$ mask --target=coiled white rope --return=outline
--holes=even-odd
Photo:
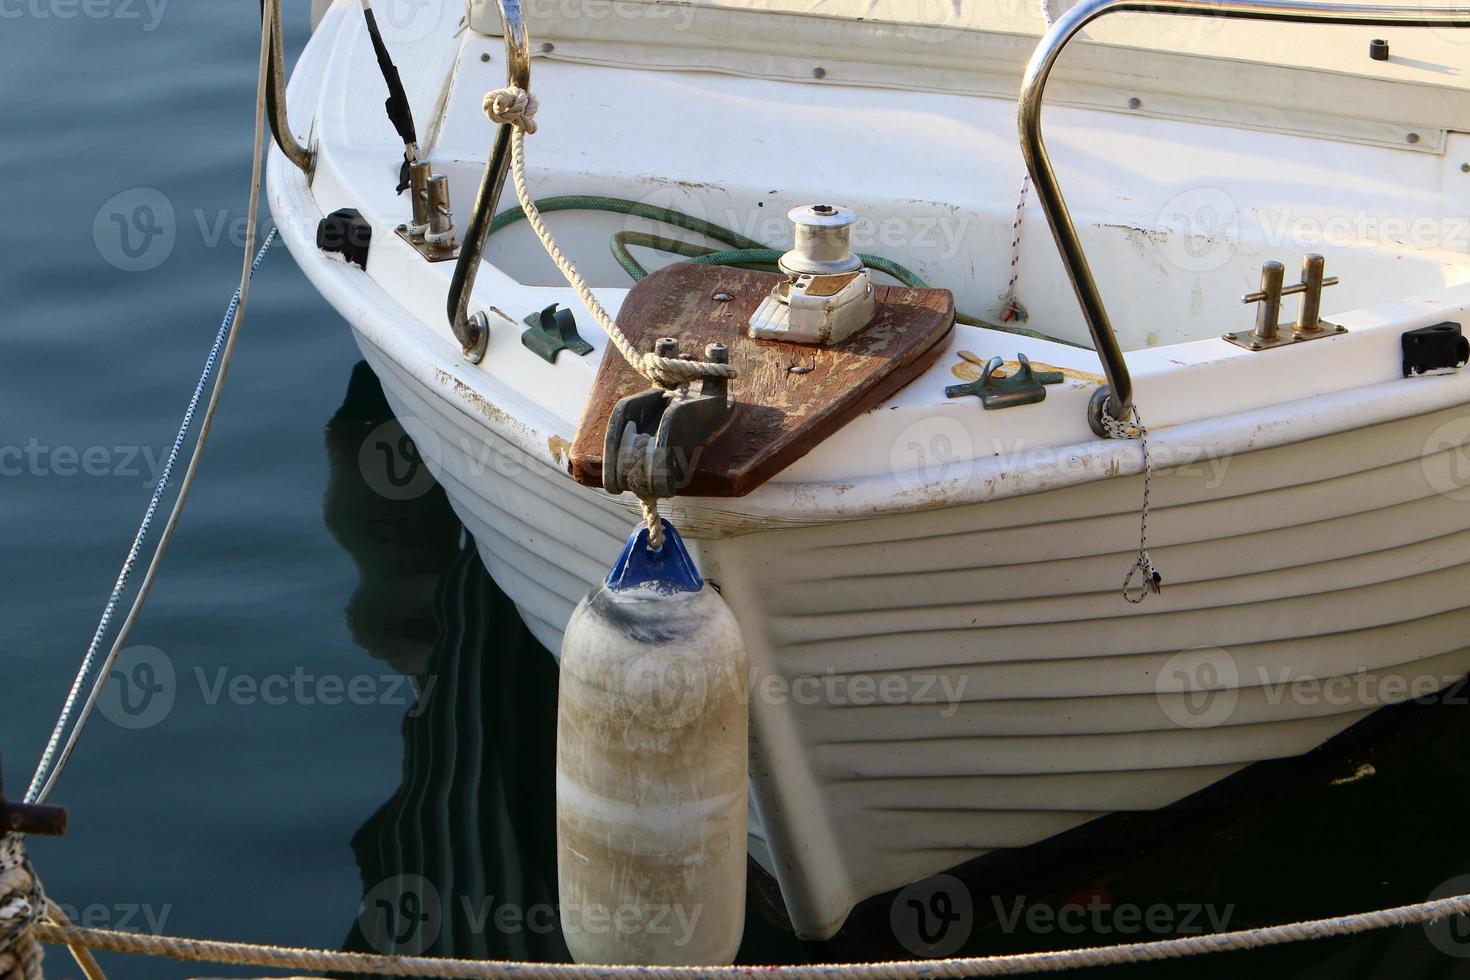
[[[1008,976],[1176,959],[1210,953],[1259,949],[1293,942],[1347,936],[1383,928],[1431,922],[1470,912],[1470,895],[1461,895],[1364,913],[1238,931],[1117,945],[1023,954],[910,961],[772,966],[654,967],[543,963],[393,956],[190,939],[39,923],[33,928],[41,940],[113,952],[166,957],[189,961],[252,965],[280,969],[444,978],[512,978],[523,980],[745,980],[753,975],[780,980],[947,980],[983,976]]]
[[[192,395],[179,430],[157,484],[102,615],[24,797],[26,802],[44,802],[64,769],[93,710],[113,664],[144,605],[175,530],[196,475],[202,452],[210,433],[247,306],[251,279],[277,234],[273,229],[253,259],[264,157],[265,97],[270,49],[269,11],[263,12],[251,181],[241,278]],[[67,728],[137,560],[189,430],[204,389],[217,363],[218,371],[183,478],[138,591],[68,736]],[[58,753],[64,735],[67,741]]]

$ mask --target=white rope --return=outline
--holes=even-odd
[[[1125,577],[1122,587],[1123,598],[1133,604],[1140,604],[1150,593],[1159,594],[1162,588],[1162,577],[1155,567],[1147,548],[1147,527],[1150,510],[1150,500],[1153,465],[1148,443],[1148,432],[1135,405],[1129,410],[1133,421],[1123,421],[1113,418],[1104,407],[1101,416],[1102,424],[1112,439],[1139,439],[1143,458],[1143,494],[1140,515],[1140,532],[1137,558]],[[1136,591],[1132,591],[1134,577],[1142,576]]]
[[[633,368],[656,386],[674,388],[705,377],[735,378],[739,374],[733,365],[658,356],[651,352],[639,352],[592,293],[571,259],[563,253],[544,221],[529,191],[525,167],[524,135],[536,131],[535,117],[538,107],[536,97],[515,85],[488,92],[484,98],[484,110],[493,122],[512,125],[512,175],[516,193],[527,220],[546,251],[589,312],[603,329],[616,348]]]
[[[530,192],[526,172],[524,136],[537,130],[535,119],[539,106],[535,95],[517,86],[508,86],[486,93],[482,108],[494,123],[512,126],[512,177],[516,194],[527,221],[545,250],[584,305],[628,364],[654,385],[670,389],[688,385],[693,380],[711,377],[733,378],[739,374],[733,365],[661,356],[651,352],[639,352],[591,291],[572,260],[561,249],[543,219]],[[664,536],[655,498],[639,498],[649,533],[649,547],[654,550],[662,548]]]
[[[1470,895],[1462,895],[1369,912],[1253,929],[1108,946],[1000,956],[867,963],[770,966],[647,967],[540,963],[381,955],[202,940],[37,923],[33,928],[39,939],[113,952],[166,957],[187,961],[253,965],[279,969],[377,974],[390,976],[535,980],[746,980],[755,972],[773,980],[950,980],[980,976],[1008,976],[1176,959],[1210,953],[1259,949],[1295,942],[1353,935],[1382,928],[1426,923],[1470,912]]]
[[[44,912],[46,901],[41,885],[28,860],[21,835],[9,834],[0,840],[0,980],[40,980],[43,952],[31,928]]]
[[[248,301],[250,281],[276,236],[273,229],[253,259],[264,155],[265,94],[270,48],[270,10],[263,12],[253,151],[252,175],[241,278],[184,415],[182,424],[106,606],[24,797],[26,802],[44,802],[64,769],[93,710],[113,664],[142,609],[168,547],[196,475],[202,451],[210,433]],[[193,420],[201,395],[217,362],[219,371],[199,428],[199,433],[171,510],[134,601],[94,681],[84,705],[58,756],[58,749],[138,557]]]
[[[1025,306],[1019,301],[1017,293],[1024,215],[1031,179],[1028,173],[1023,178],[1013,219],[1009,279],[1006,289],[998,297],[998,303],[989,310],[991,319],[1004,323],[1023,323],[1030,318]]]

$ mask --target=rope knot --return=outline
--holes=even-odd
[[[499,89],[492,90],[484,95],[483,110],[493,123],[511,125],[529,134],[537,132],[537,127],[534,118],[539,108],[537,97],[519,86],[509,85]]]

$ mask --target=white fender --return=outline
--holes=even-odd
[[[745,905],[748,755],[745,652],[735,618],[719,594],[701,580],[673,527],[665,523],[665,544],[659,553],[648,551],[646,527],[633,536],[605,585],[582,600],[568,622],[561,651],[557,748],[557,839],[561,921],[569,951],[581,963],[704,965],[732,963],[742,936]]]

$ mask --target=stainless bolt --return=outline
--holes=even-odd
[[[812,70],[811,74],[813,78],[820,79],[825,78],[827,74],[826,70],[820,66]]]
[[[550,53],[554,51],[555,47],[552,42],[545,42],[540,45],[540,51],[543,53]]]
[[[1142,103],[1141,99],[1137,97],[1130,97],[1127,103],[1128,108],[1133,109],[1137,109],[1141,107]]]
[[[491,55],[488,53],[482,53],[480,56],[480,61],[483,63],[487,63],[491,61]]]
[[[1420,138],[1419,134],[1411,132],[1406,135],[1406,141],[1410,144],[1415,144],[1419,142]]]

